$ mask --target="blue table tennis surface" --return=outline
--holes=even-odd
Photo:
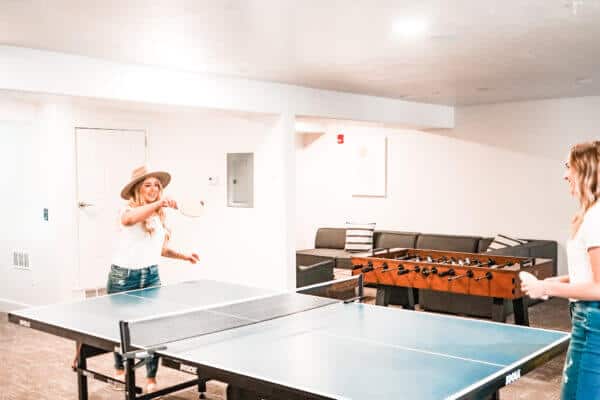
[[[171,342],[159,354],[195,365],[207,366],[305,392],[336,399],[436,399],[457,398],[489,380],[506,374],[517,366],[569,340],[569,334],[562,332],[356,303],[333,302],[295,293],[285,296],[302,301],[323,302],[320,306],[305,311],[206,335]],[[17,311],[12,315],[119,343],[118,321],[142,319],[161,314],[179,313],[189,309],[230,303],[246,299],[261,299],[278,295],[272,291],[213,281],[196,281],[94,298],[82,301],[45,306]]]

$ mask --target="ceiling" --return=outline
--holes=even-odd
[[[413,101],[453,105],[468,105],[531,99],[600,95],[600,0],[286,0],[0,0],[0,43],[88,56],[128,63],[136,63],[294,84],[303,86],[405,99]],[[428,22],[429,29],[424,36],[406,37],[394,33],[397,22],[417,17]]]

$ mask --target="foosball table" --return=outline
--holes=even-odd
[[[379,249],[367,255],[352,257],[353,275],[362,274],[365,285],[377,288],[376,305],[388,305],[392,290],[402,292],[402,297],[408,299],[407,307],[413,309],[418,302],[418,290],[422,289],[477,296],[484,296],[492,298],[492,320],[503,321],[505,302],[512,301],[515,323],[521,325],[529,325],[528,310],[528,299],[521,290],[519,271],[526,271],[541,279],[553,276],[553,260],[472,253],[416,249]]]

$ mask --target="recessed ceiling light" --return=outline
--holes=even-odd
[[[424,19],[416,18],[406,19],[400,20],[394,23],[393,28],[393,32],[399,36],[410,37],[415,37],[424,36],[427,32],[429,28],[428,22]]]

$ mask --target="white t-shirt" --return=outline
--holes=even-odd
[[[568,268],[570,283],[585,283],[592,282],[592,272],[587,249],[600,246],[600,202],[596,202],[586,213],[577,233],[574,238],[570,239],[567,243]]]
[[[150,223],[154,230],[152,234],[146,232],[143,228],[143,222],[128,226],[123,225],[121,222],[122,215],[132,208],[128,207],[120,211],[118,222],[118,229],[115,239],[112,264],[125,268],[134,269],[139,269],[159,264],[166,233],[158,215],[150,217]]]

